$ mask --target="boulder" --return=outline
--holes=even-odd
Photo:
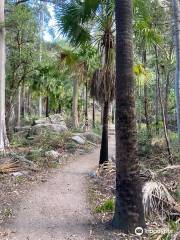
[[[53,159],[58,159],[59,158],[61,154],[57,153],[59,152],[53,150],[45,152],[45,156]]]
[[[44,124],[42,123],[40,124],[34,125],[32,128],[33,132],[37,133],[35,134],[40,134],[44,132],[45,131],[51,131],[57,133],[61,133],[68,130],[66,126],[64,125],[58,124],[44,123]]]
[[[101,137],[98,135],[92,132],[87,132],[83,133],[83,135],[87,140],[88,141],[92,142],[93,143],[100,143],[101,141]]]
[[[80,136],[76,135],[77,136],[73,136],[72,139],[74,141],[79,144],[84,145],[85,144],[85,140]]]
[[[35,119],[35,123],[36,125],[41,124],[59,124],[65,126],[66,126],[66,125],[63,118],[61,114],[55,114],[53,115],[48,116],[50,117],[43,118],[36,120]]]
[[[14,128],[15,132],[21,132],[19,131],[25,132],[29,132],[31,130],[31,126],[17,126]]]

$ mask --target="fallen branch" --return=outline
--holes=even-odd
[[[159,173],[157,174],[167,171],[172,170],[176,170],[180,169],[180,165],[171,165],[173,166],[168,166],[164,168],[157,171],[156,173]]]

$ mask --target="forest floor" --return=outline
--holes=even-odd
[[[139,236],[134,235],[127,235],[111,229],[109,222],[113,218],[115,191],[115,163],[112,156],[115,154],[115,140],[114,127],[111,126],[109,132],[109,157],[113,159],[106,165],[98,169],[99,149],[98,145],[93,144],[90,148],[86,145],[82,146],[76,144],[77,150],[73,154],[65,151],[61,156],[65,156],[64,160],[60,160],[60,165],[45,158],[35,156],[35,159],[40,159],[40,167],[42,162],[54,168],[41,168],[36,172],[24,176],[13,176],[8,174],[0,175],[0,200],[1,204],[0,209],[0,240],[104,240],[132,240],[139,239]],[[142,171],[146,173],[147,169],[153,172],[168,166],[166,152],[163,143],[160,147],[158,139],[158,145],[153,145],[153,149],[150,150],[150,145],[145,143],[143,138],[141,137],[139,153]],[[171,230],[173,234],[163,234],[146,235],[141,238],[145,240],[164,239],[171,240],[173,235],[178,232],[179,227],[174,222],[170,222],[170,229],[167,221],[161,221],[155,217],[147,222],[149,229],[166,229]],[[159,176],[158,181],[163,182],[170,192],[175,184],[176,196],[179,191],[177,185],[180,181],[180,173],[176,169]],[[46,141],[51,146],[57,146],[53,149],[62,151],[56,137],[53,141],[46,138],[41,145]],[[39,141],[39,136],[38,141],[33,139],[35,147]],[[27,142],[24,151],[27,152]],[[67,145],[67,136],[64,141]],[[18,151],[23,151],[21,146]],[[28,146],[32,146],[31,140]],[[68,146],[73,147],[72,142]]]
[[[91,214],[91,212],[87,198],[88,186],[87,181],[87,177],[91,171],[98,167],[99,149],[95,149],[89,154],[77,157],[75,161],[71,161],[63,166],[62,168],[55,169],[48,175],[48,178],[44,172],[44,179],[34,186],[25,187],[25,194],[16,203],[16,205],[13,210],[13,215],[6,223],[1,230],[2,235],[0,239],[13,240],[56,240],[75,239],[79,240],[96,239],[93,235],[93,227],[95,224],[95,220]],[[114,154],[114,136],[110,136],[110,155]]]

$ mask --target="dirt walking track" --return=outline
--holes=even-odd
[[[10,237],[6,238],[9,240],[67,240],[65,239],[74,240],[88,240],[92,229],[91,225],[94,220],[89,208],[87,198],[87,188],[86,177],[88,173],[97,167],[99,154],[99,149],[97,149],[92,153],[87,155],[81,156],[61,169],[58,169],[54,175],[45,183],[43,183],[30,191],[20,204],[20,209],[17,211],[16,216],[12,223],[5,228],[13,232]],[[114,137],[110,136],[110,155],[112,155],[114,151]]]

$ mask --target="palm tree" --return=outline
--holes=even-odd
[[[108,124],[109,110],[109,106],[110,102],[112,102],[114,98],[114,87],[115,77],[114,70],[110,69],[111,65],[110,66],[106,66],[102,69],[98,70],[96,70],[93,76],[91,83],[91,96],[97,100],[101,105],[103,105],[102,130],[102,137],[100,154],[100,158],[99,163],[100,165],[108,161]]]
[[[9,145],[8,144],[8,141],[6,133],[5,116],[5,37],[4,18],[4,0],[0,0],[0,150],[2,150],[4,151],[5,146]]]
[[[116,178],[116,199],[115,212],[113,222],[113,226],[126,232],[134,232],[136,227],[144,227],[145,224],[144,219],[144,215],[142,201],[142,188],[139,173],[139,167],[137,153],[137,136],[136,129],[135,106],[134,90],[133,67],[132,30],[132,0],[116,0],[116,52],[116,165],[116,169],[117,173]]]
[[[95,1],[86,0],[84,1],[71,1],[62,5],[56,9],[56,16],[57,22],[64,34],[66,34],[72,43],[76,45],[82,45],[88,42],[89,43],[95,42],[95,45],[98,46],[101,58],[101,68],[95,71],[94,75],[92,79],[92,84],[93,88],[91,91],[93,97],[102,104],[104,109],[103,114],[102,140],[101,145],[100,159],[99,163],[101,164],[108,160],[108,121],[109,107],[110,103],[113,99],[114,79],[114,23],[114,0],[93,0]],[[94,86],[94,82],[97,82],[96,86]]]
[[[79,126],[78,115],[78,107],[79,89],[79,85],[82,80],[83,80],[85,73],[85,61],[79,50],[79,52],[72,49],[65,49],[61,48],[61,63],[65,63],[65,66],[70,70],[72,79],[73,79],[73,92],[72,111],[72,119],[73,127],[76,128]]]

